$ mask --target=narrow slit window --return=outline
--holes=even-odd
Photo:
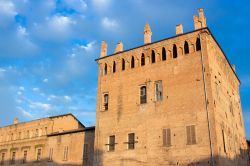
[[[122,59],[122,70],[125,70],[125,61],[126,60]]]
[[[225,139],[226,137],[225,138],[225,133],[223,129],[222,132],[223,146],[224,152],[227,153],[227,151]]]
[[[131,61],[131,68],[134,68],[135,67],[135,63],[134,56],[132,56]]]
[[[141,60],[141,66],[144,66],[145,64],[145,57],[144,53],[142,53]]]
[[[184,52],[185,54],[189,54],[189,45],[187,41],[185,41],[184,48]]]
[[[5,157],[5,153],[2,153],[1,157],[1,161],[0,164],[3,165],[4,165]]]
[[[177,58],[178,54],[177,51],[177,47],[174,43],[173,48],[173,58]]]
[[[109,95],[108,94],[104,94],[104,110],[107,111],[108,110],[109,100]]]
[[[151,57],[151,63],[155,63],[155,52],[156,51],[152,50]]]
[[[113,135],[109,137],[109,142],[108,146],[109,144],[108,149],[110,151],[114,151],[115,149],[115,136]]]
[[[196,43],[196,51],[200,51],[201,49],[201,45],[200,38],[197,38]]]
[[[50,148],[49,153],[49,161],[53,161],[53,148]]]
[[[37,149],[37,162],[40,162],[41,160],[42,153],[42,149]]]
[[[128,149],[134,149],[135,147],[135,134],[133,133],[129,133],[128,136]]]
[[[107,75],[107,64],[105,64],[104,69],[104,75]]]
[[[63,160],[66,161],[68,160],[68,146],[65,146],[64,149],[64,153]]]
[[[156,81],[155,84],[155,100],[157,101],[161,101],[163,98],[163,94],[162,81]]]
[[[27,151],[26,149],[23,153],[23,163],[24,165],[27,161]]]
[[[16,152],[12,152],[11,163],[11,164],[15,164],[16,156]]]
[[[163,46],[162,51],[162,61],[165,61],[166,59],[166,50]]]
[[[140,104],[144,104],[147,103],[147,90],[146,86],[142,86],[140,89]]]
[[[116,71],[116,64],[114,60],[113,65],[113,73],[117,72]]]

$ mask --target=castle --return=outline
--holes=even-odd
[[[96,126],[87,128],[83,125],[71,114],[47,118],[25,123],[18,123],[0,129],[0,164],[4,165],[20,163],[30,165],[64,165],[105,166],[172,166],[176,165],[215,166],[245,166],[249,165],[248,145],[246,140],[239,91],[240,81],[232,64],[230,64],[225,54],[207,26],[203,10],[199,8],[198,15],[194,17],[195,31],[184,33],[182,24],[176,25],[176,35],[156,42],[151,42],[152,31],[148,23],[144,26],[144,45],[124,51],[122,41],[117,44],[115,51],[112,55],[107,55],[107,44],[104,40],[101,44],[100,58],[96,59],[98,66],[98,85],[96,109]],[[36,136],[30,136],[25,139],[22,135],[30,130]],[[27,160],[28,153],[31,157]]]

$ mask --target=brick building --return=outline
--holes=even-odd
[[[101,45],[101,57],[96,60],[98,64],[98,87],[95,138],[95,166],[145,166],[190,165],[210,165],[223,166],[248,165],[247,145],[245,135],[239,91],[240,81],[237,76],[234,66],[230,63],[222,49],[211,32],[207,27],[203,9],[199,9],[198,15],[193,17],[195,30],[184,34],[182,24],[176,26],[176,36],[151,43],[152,32],[148,23],[144,27],[144,45],[124,51],[122,41],[117,44],[115,51],[112,55],[107,56],[107,44],[104,40]]]

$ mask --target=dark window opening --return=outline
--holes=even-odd
[[[163,146],[171,146],[171,130],[169,129],[163,129]]]
[[[12,152],[12,155],[10,163],[11,165],[15,164],[16,154],[16,152]]]
[[[107,75],[107,64],[105,64],[104,71],[104,75]]]
[[[222,132],[223,146],[224,152],[227,153],[226,145],[225,138],[225,134],[223,129]]]
[[[155,52],[156,51],[152,50],[151,57],[151,63],[155,63]]]
[[[184,48],[184,54],[189,54],[189,45],[187,41],[185,41]]]
[[[155,100],[157,101],[161,101],[163,98],[162,81],[156,81],[155,84]]]
[[[109,95],[108,94],[104,94],[104,110],[107,111],[108,109]]]
[[[37,149],[37,162],[40,162],[41,161],[42,151],[41,149]]]
[[[117,72],[116,71],[116,64],[117,63],[113,62],[113,73]]]
[[[0,165],[4,165],[5,155],[5,153],[2,153]]]
[[[27,162],[27,150],[25,150],[24,153],[23,160],[23,164]]]
[[[196,43],[196,51],[200,51],[201,49],[201,45],[200,38],[197,38]]]
[[[177,51],[177,47],[174,43],[173,48],[173,58],[177,58],[178,54]]]
[[[122,70],[125,70],[125,61],[126,60],[122,59]]]
[[[132,56],[131,61],[131,68],[134,68],[135,67],[135,63],[134,56]]]
[[[147,94],[146,86],[142,86],[140,89],[140,104],[144,104],[147,103],[147,96],[146,92]]]
[[[164,47],[162,49],[162,61],[165,61],[166,59],[166,51]]]
[[[128,133],[128,149],[134,149],[135,147],[135,134],[134,133],[130,133],[129,135]]]
[[[115,140],[115,136],[113,135],[109,137],[109,141],[108,148],[109,151],[114,151],[115,149],[115,143],[116,145]]]
[[[145,64],[145,56],[142,52],[141,61],[141,66],[144,66]]]

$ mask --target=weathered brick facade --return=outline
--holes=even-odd
[[[115,50],[114,54],[107,56],[107,43],[103,41],[101,47],[101,57],[96,60],[98,64],[98,84],[95,139],[95,166],[145,166],[190,165],[210,165],[223,166],[248,165],[247,148],[239,91],[240,82],[233,67],[210,31],[206,26],[206,19],[201,8],[198,16],[194,16],[195,31],[183,33],[182,24],[176,27],[176,36],[159,41],[151,43],[151,29],[147,23],[144,29],[144,45],[131,49],[123,51],[123,45],[120,41]],[[134,137],[128,135],[132,133]]]

